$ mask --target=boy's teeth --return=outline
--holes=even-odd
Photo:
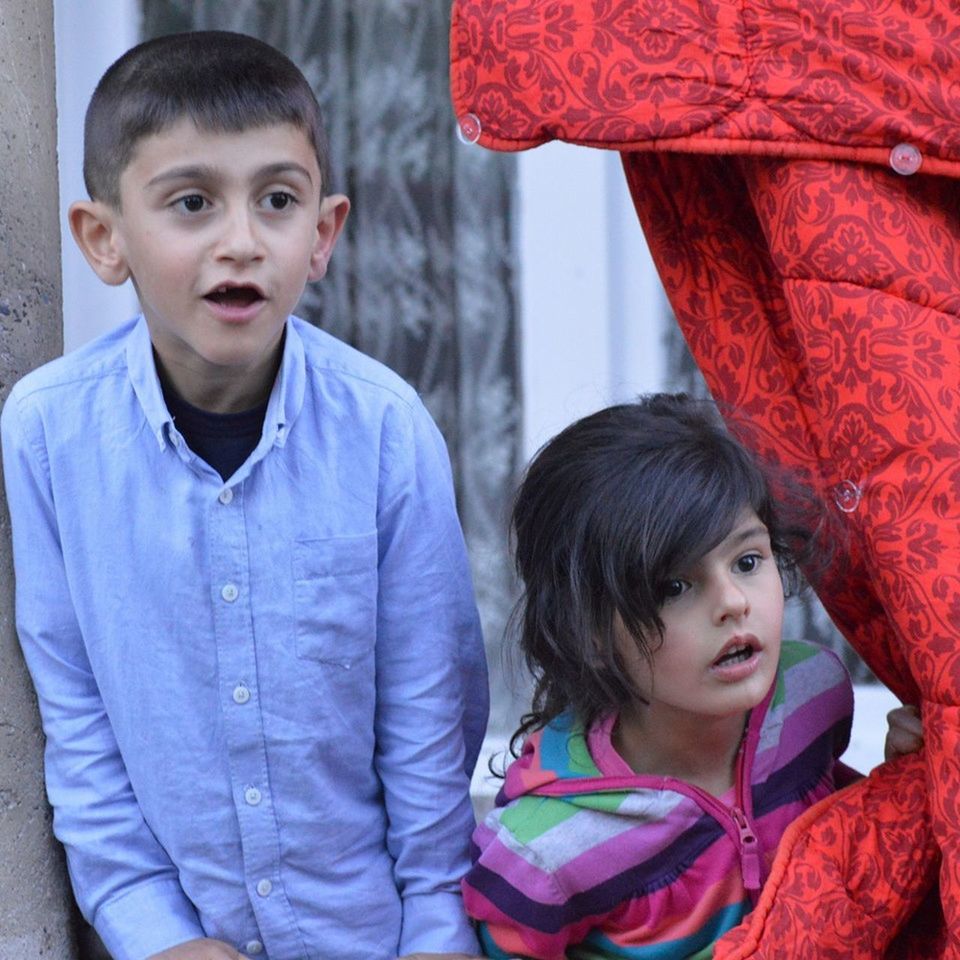
[[[212,299],[220,303],[247,306],[262,298],[253,287],[235,287],[229,288],[224,285],[216,289],[208,296]]]

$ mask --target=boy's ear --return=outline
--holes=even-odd
[[[116,221],[117,213],[112,207],[100,201],[77,201],[70,206],[68,216],[71,231],[83,255],[102,281],[110,285],[121,285],[130,275],[128,264],[119,244],[119,234]]]
[[[342,194],[331,194],[322,200],[318,220],[316,242],[310,258],[310,271],[308,277],[311,281],[320,279],[326,274],[329,261],[336,243],[340,235],[350,209],[350,200]]]

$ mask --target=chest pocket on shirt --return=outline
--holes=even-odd
[[[296,648],[298,657],[347,667],[372,653],[376,636],[377,592],[377,534],[297,541],[294,545],[293,564],[296,619]]]

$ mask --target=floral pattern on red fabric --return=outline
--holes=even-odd
[[[847,163],[720,157],[707,161],[689,156],[630,153],[625,164],[640,217],[680,325],[709,384],[740,436],[762,455],[804,475],[837,510],[844,558],[834,576],[820,579],[817,589],[834,619],[882,679],[909,701],[922,700],[924,712],[944,711],[960,700],[960,575],[960,503],[956,496],[960,445],[960,323],[928,303],[948,304],[954,297],[933,295],[929,278],[946,279],[955,267],[957,249],[946,230],[942,246],[925,250],[924,290],[911,298],[917,276],[909,267],[909,237],[921,228],[921,214],[907,198],[908,182],[881,167],[857,166],[858,187],[853,189]],[[960,767],[929,752],[932,823],[945,853],[940,886],[948,918],[956,915],[960,886],[960,819],[946,798],[960,795]],[[817,894],[820,902],[836,897],[846,904],[845,923],[862,923],[862,943],[881,936],[872,919],[851,906],[858,878],[839,874]],[[883,844],[869,852],[886,877],[916,880],[916,854]],[[778,922],[799,921],[804,905],[796,889],[784,886]],[[788,934],[770,921],[756,957],[773,956]],[[730,292],[735,290],[741,314],[752,290],[753,322],[730,318]],[[959,949],[955,933],[942,956]],[[857,243],[843,237],[856,224]],[[803,847],[805,857],[814,858],[816,845]],[[897,941],[902,949],[914,949],[906,936]]]
[[[960,11],[933,0],[674,0],[457,0],[452,7],[451,84],[456,115],[474,114],[481,123],[481,144],[499,149],[522,149],[556,138],[578,143],[636,149],[671,147],[699,152],[743,152],[776,155],[859,158],[887,164],[890,149],[904,141],[918,146],[926,172],[956,172],[960,156],[960,88],[949,79],[960,74]],[[531,110],[536,120],[523,128],[510,119]]]
[[[931,0],[678,0],[668,4],[606,0],[455,0],[453,15],[451,88],[456,113],[476,115],[482,145],[511,151],[555,139],[621,150],[636,208],[679,325],[734,431],[758,453],[805,478],[832,505],[838,560],[816,587],[832,617],[882,680],[908,702],[922,702],[926,737],[925,777],[912,765],[895,765],[849,805],[845,799],[790,849],[771,911],[739,929],[742,951],[717,957],[960,957],[960,302],[960,83],[960,7]],[[945,927],[925,887],[939,867]],[[901,910],[919,912],[897,938],[895,926]],[[842,934],[828,945],[824,918]],[[796,938],[811,928],[822,934],[820,942]],[[881,902],[869,902],[872,888],[885,890]],[[471,41],[482,34],[498,52]]]
[[[930,890],[940,859],[932,839],[922,759],[910,756],[878,770],[870,777],[820,802],[789,827],[751,923],[743,924],[717,942],[714,960],[784,960],[875,960],[879,957],[919,960],[945,955],[943,926],[936,901],[925,902],[925,891]],[[896,861],[913,867],[891,873],[874,851],[888,848]]]

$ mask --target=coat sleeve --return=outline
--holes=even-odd
[[[577,906],[576,891],[566,890],[557,875],[531,845],[524,842],[521,836],[532,828],[536,832],[535,820],[522,808],[534,806],[542,813],[551,803],[534,798],[521,798],[492,812],[473,834],[474,865],[464,878],[462,885],[467,913],[477,924],[481,944],[486,955],[499,958],[522,957],[540,960],[564,960],[568,947],[582,941],[592,929],[603,925],[604,917],[595,915],[584,917]]]
[[[27,403],[20,403],[16,389],[4,406],[2,420],[3,469],[13,535],[17,632],[36,689],[46,739],[45,770],[48,796],[53,808],[55,834],[65,847],[72,886],[82,913],[95,927],[115,960],[138,960],[180,942],[204,935],[194,908],[181,889],[175,868],[142,817],[87,655],[84,638],[74,610],[63,555],[39,414]]]

